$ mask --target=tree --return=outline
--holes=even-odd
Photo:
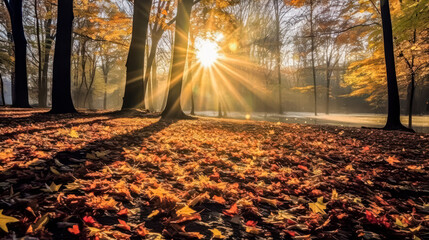
[[[170,0],[164,1],[159,0],[157,6],[156,11],[153,17],[151,17],[151,22],[149,27],[150,31],[150,49],[147,60],[146,69],[144,77],[144,89],[148,89],[148,93],[152,93],[154,81],[153,77],[151,83],[151,88],[148,88],[149,80],[150,76],[156,76],[156,68],[154,68],[155,63],[155,59],[157,52],[159,42],[162,36],[167,29],[174,23],[174,19],[167,21],[169,16],[172,12],[171,9],[174,2]],[[153,107],[153,96],[151,95],[149,99],[149,103],[150,107]],[[143,99],[145,96],[143,94]]]
[[[274,10],[275,14],[276,30],[276,67],[278,82],[278,112],[279,114],[283,114],[282,101],[282,94],[281,73],[281,41],[280,37],[281,33],[280,26],[280,9],[279,0],[273,0],[274,2]]]
[[[183,111],[181,105],[180,100],[181,96],[183,79],[188,48],[188,42],[190,23],[190,17],[192,10],[193,0],[179,0],[177,12],[176,21],[175,37],[173,49],[173,56],[171,74],[169,82],[169,88],[166,105],[164,110],[162,113],[162,118],[182,118],[186,116]]]
[[[58,11],[57,32],[54,56],[53,69],[52,102],[52,108],[50,113],[72,113],[76,112],[73,103],[71,95],[71,57],[72,35],[72,25],[74,16],[73,13],[73,0],[58,0]]]
[[[51,0],[46,0],[41,2],[40,4],[38,0],[34,0],[34,6],[36,33],[37,54],[38,58],[37,60],[38,70],[37,84],[38,88],[38,107],[47,107],[48,103],[48,72],[50,61],[51,51],[55,37],[55,30],[53,27],[53,9]]]
[[[24,32],[22,17],[22,0],[4,0],[6,6],[11,20],[13,40],[14,44],[15,60],[15,81],[14,86],[12,90],[14,93],[12,94],[13,98],[13,106],[20,108],[30,108],[28,95],[27,76],[26,55],[27,57],[27,41]]]
[[[383,30],[383,35],[385,54],[385,60],[387,77],[388,97],[388,115],[386,124],[384,128],[386,130],[409,130],[403,126],[400,120],[400,104],[396,73],[395,65],[395,61],[392,29],[391,16],[389,6],[389,0],[380,0],[381,13]]]
[[[144,77],[144,64],[146,40],[150,14],[152,4],[152,0],[135,0],[134,5],[133,23],[132,32],[132,38],[126,65],[127,68],[125,92],[123,102],[122,109],[140,108],[144,108],[144,97],[145,89],[143,75]]]

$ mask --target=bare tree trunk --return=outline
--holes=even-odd
[[[179,0],[176,21],[175,37],[173,53],[172,68],[170,80],[169,85],[169,89],[166,106],[162,114],[162,118],[182,118],[186,116],[183,112],[180,101],[181,101],[181,97],[183,78],[185,67],[186,58],[188,49],[188,42],[190,23],[190,17],[192,10],[193,0]]]
[[[327,83],[326,88],[326,115],[329,115],[330,109],[330,84],[331,80],[330,67],[330,63],[328,59],[326,69],[326,79]]]
[[[409,107],[409,119],[408,128],[412,129],[413,110],[414,101],[415,89],[415,74],[413,71],[411,74],[410,90]]]
[[[46,30],[43,49],[42,70],[41,87],[39,90],[39,96],[46,96],[41,98],[42,104],[40,105],[44,105],[47,106],[48,104],[47,96],[48,94],[48,77],[49,63],[52,46],[53,40],[54,40],[54,36],[50,33],[49,29],[51,28],[52,24],[52,20],[50,17],[45,23],[45,32]]]
[[[71,95],[71,57],[72,35],[72,25],[74,17],[73,12],[73,0],[58,0],[58,12],[57,29],[56,44],[54,56],[53,71],[52,100],[52,106],[51,113],[72,113],[76,112],[73,103]]]
[[[187,82],[190,86],[190,90],[191,106],[191,110],[190,114],[193,115],[195,115],[195,108],[194,97],[193,86],[194,88],[193,79],[193,72],[192,67],[193,61],[195,57],[195,39],[192,33],[190,33],[190,49],[188,52],[187,62],[188,68],[187,78],[188,78]]]
[[[46,95],[43,95],[44,93],[42,89],[42,52],[41,48],[40,31],[39,21],[37,0],[34,0],[35,23],[36,27],[36,38],[38,54],[38,102],[38,106],[41,107],[46,107]]]
[[[4,86],[3,79],[0,71],[0,86],[1,90],[0,94],[1,94],[2,105],[4,106],[6,105],[5,101],[4,92]]]
[[[387,122],[384,129],[389,130],[409,130],[403,126],[400,120],[400,103],[399,96],[396,73],[395,65],[395,61],[393,39],[392,27],[391,18],[388,0],[380,0],[381,11],[383,30],[383,34],[385,54],[385,59],[387,76],[388,96],[388,113]]]
[[[123,102],[122,109],[139,108],[144,108],[144,101],[145,89],[143,76],[144,74],[144,63],[147,32],[149,22],[150,12],[152,4],[152,0],[135,0],[134,5],[133,23],[132,32],[132,38],[126,65],[127,68],[125,92]]]
[[[279,85],[278,92],[278,112],[279,114],[283,114],[282,100],[282,95],[281,66],[281,42],[280,37],[281,33],[280,28],[280,11],[279,0],[274,0],[275,9],[276,27],[276,66],[278,82],[278,87]]]
[[[15,77],[12,90],[13,92],[13,106],[20,108],[27,108],[31,107],[29,103],[27,79],[27,68],[26,64],[27,50],[27,41],[24,32],[22,17],[22,0],[11,0],[8,3],[8,0],[4,0],[11,19],[12,31],[14,45],[15,61]]]
[[[104,94],[103,105],[103,109],[106,110],[107,108],[107,91],[108,75],[104,73],[103,72],[104,84],[105,82],[104,89]]]
[[[316,79],[315,58],[314,54],[315,50],[315,46],[314,39],[315,38],[314,33],[314,29],[313,16],[314,12],[313,0],[310,0],[310,27],[311,47],[311,54],[312,72],[313,76],[314,94],[314,112],[316,117],[317,115],[317,86]]]

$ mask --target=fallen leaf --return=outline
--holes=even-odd
[[[309,203],[309,206],[312,211],[314,212],[312,213],[317,213],[326,214],[326,212],[324,210],[326,209],[326,205],[327,204],[323,203],[323,197],[319,197],[317,200],[317,202],[313,203]]]
[[[3,210],[4,209],[0,209],[0,228],[6,232],[8,232],[8,229],[6,225],[8,223],[18,222],[19,220],[13,217],[7,216],[2,214]]]
[[[398,163],[401,162],[395,157],[389,156],[388,159],[384,160],[387,162],[391,165],[395,165],[393,164]]]
[[[149,218],[149,219],[159,214],[160,211],[159,210],[155,210],[150,213],[152,214],[149,214],[147,218]]]
[[[126,230],[130,231],[131,229],[131,227],[124,221],[120,219],[118,219],[119,224],[120,223],[119,227],[125,230]]]
[[[226,238],[219,230],[215,228],[216,229],[209,229],[213,234],[212,238],[215,239],[222,239]]]
[[[186,204],[186,206],[176,211],[176,214],[179,216],[192,216],[195,212],[196,214],[196,211],[192,209],[188,206]]]
[[[72,228],[68,228],[68,231],[73,234],[76,235],[80,234],[79,226],[75,224]]]
[[[223,211],[224,214],[232,217],[238,214],[238,210],[237,205],[235,202],[231,207],[230,209],[226,210]]]
[[[222,197],[214,195],[212,199],[214,199],[212,200],[218,203],[223,205],[226,204],[226,200]]]

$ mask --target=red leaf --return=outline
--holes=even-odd
[[[79,226],[77,225],[73,225],[73,226],[72,228],[68,228],[68,231],[73,234],[76,235],[78,235],[80,233]]]
[[[246,222],[245,225],[251,227],[256,227],[257,223],[257,221],[252,221],[250,220]]]
[[[97,222],[90,216],[84,216],[83,219],[84,222],[91,225]]]
[[[366,210],[366,219],[372,224],[377,224],[378,222],[378,221],[374,215],[371,211]]]

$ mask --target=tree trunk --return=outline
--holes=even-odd
[[[190,23],[190,17],[192,10],[193,0],[179,0],[176,20],[175,39],[173,53],[172,68],[169,85],[169,89],[166,106],[162,114],[162,118],[182,118],[186,116],[182,110],[180,101],[181,97],[183,78],[188,47],[188,42]]]
[[[406,130],[407,128],[402,125],[400,119],[400,103],[399,96],[396,73],[395,65],[395,61],[393,39],[392,27],[391,18],[388,0],[380,0],[382,22],[383,28],[383,35],[385,55],[385,60],[387,76],[388,98],[388,113],[387,122],[384,128],[386,130]]]
[[[0,71],[0,86],[1,90],[0,94],[1,94],[2,105],[4,106],[6,105],[5,101],[4,92],[4,88],[3,79]]]
[[[157,111],[158,100],[157,102],[155,99],[156,96],[159,100],[159,95],[157,77],[157,63],[155,58],[154,60],[151,71],[151,78],[153,90],[152,91],[152,95],[151,97],[154,102],[153,109],[155,111]]]
[[[283,114],[282,100],[282,94],[281,73],[281,48],[280,33],[281,35],[280,28],[280,17],[279,0],[274,0],[275,6],[276,29],[276,66],[278,82],[279,89],[278,90],[278,112],[279,114]]]
[[[57,29],[55,50],[54,54],[52,88],[52,108],[50,113],[72,113],[76,112],[73,103],[71,93],[71,57],[72,35],[72,25],[74,16],[73,13],[73,0],[58,0],[58,12]]]
[[[330,109],[330,84],[331,78],[330,69],[330,65],[329,61],[327,61],[326,78],[327,83],[326,88],[327,88],[326,93],[326,115],[329,115]]]
[[[314,38],[315,38],[314,34],[313,17],[314,6],[313,5],[313,0],[310,0],[310,25],[311,49],[311,53],[312,73],[313,77],[314,93],[314,112],[316,117],[317,115],[317,91],[316,74],[314,54],[315,50]]]
[[[220,96],[218,98],[218,117],[221,118],[222,118],[222,106]]]
[[[28,108],[30,107],[29,103],[27,79],[27,68],[26,64],[27,48],[27,42],[25,37],[23,24],[22,19],[22,0],[12,0],[9,2],[6,0],[5,1],[10,16],[12,28],[12,32],[14,44],[15,60],[15,80],[13,86],[13,106],[20,108]]]
[[[134,3],[133,24],[132,31],[132,38],[127,60],[126,67],[127,68],[126,79],[125,93],[124,95],[122,109],[139,108],[144,108],[144,101],[145,89],[143,76],[144,72],[144,64],[146,40],[151,7],[152,5],[152,0],[136,0]]]
[[[46,95],[43,95],[42,84],[42,54],[41,45],[40,32],[40,28],[38,12],[38,7],[37,0],[34,0],[35,23],[36,27],[36,38],[38,54],[38,102],[38,106],[41,107],[46,107]]]
[[[107,108],[107,91],[108,75],[104,73],[103,74],[105,86],[104,84],[104,94],[103,105],[103,109],[106,110]]]
[[[147,59],[146,70],[144,76],[144,87],[146,90],[151,74],[152,66],[154,63],[155,58],[159,41],[160,41],[160,37],[157,36],[152,38],[152,43],[149,55]],[[144,96],[143,97],[144,99]]]
[[[413,111],[414,98],[415,92],[415,74],[413,71],[411,74],[410,90],[409,105],[409,119],[408,128],[412,129],[412,125]]]
[[[48,29],[50,29],[52,25],[52,19],[48,19],[45,23],[45,29],[46,33],[45,35],[43,56],[42,61],[43,61],[42,66],[41,88],[39,88],[39,97],[39,101],[42,101],[41,105],[47,106],[48,105],[47,101],[48,89],[48,77],[49,63],[52,46],[53,41],[55,37],[51,35]],[[40,99],[41,96],[45,96],[41,98],[43,99]]]
[[[190,86],[190,91],[191,105],[191,109],[190,113],[191,115],[195,115],[195,106],[194,97],[193,86],[194,88],[193,79],[193,75],[192,64],[195,57],[195,37],[194,39],[192,32],[190,35],[190,41],[191,41],[190,45],[190,49],[188,52],[187,63],[188,67],[187,78],[188,78],[187,82]]]

